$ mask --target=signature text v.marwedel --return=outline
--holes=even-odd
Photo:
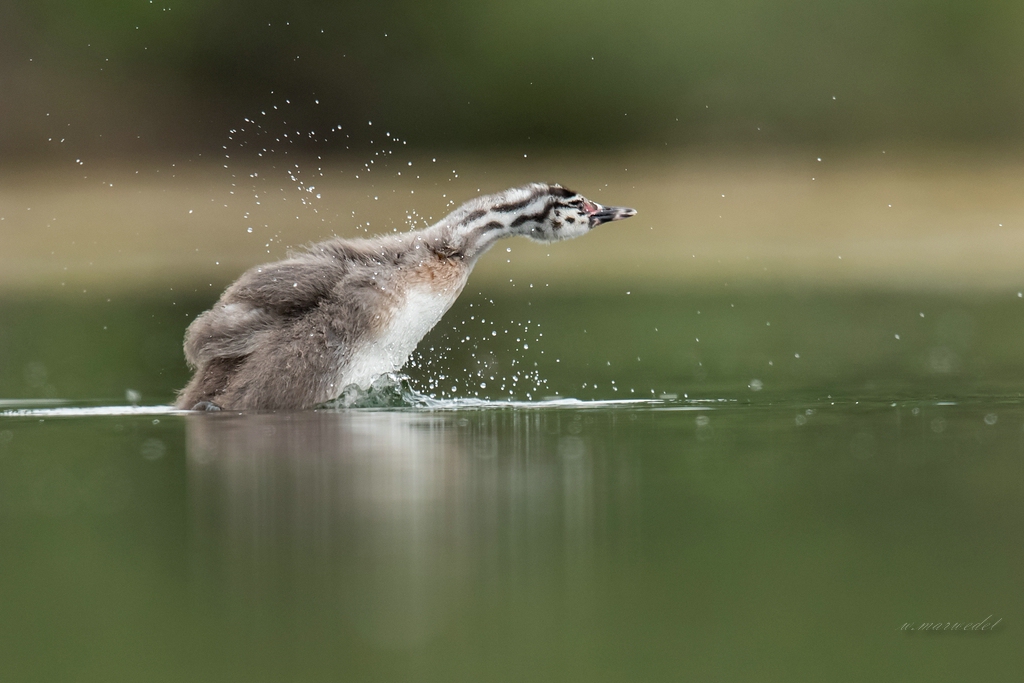
[[[975,622],[905,622],[896,630],[911,632],[981,632],[994,630],[1001,622],[1003,618],[993,619],[994,615],[990,615],[983,620]]]

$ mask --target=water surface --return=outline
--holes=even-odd
[[[1024,409],[1017,389],[1024,365],[1016,352],[1022,318],[1016,293],[973,296],[737,291],[555,297],[469,294],[424,345],[436,351],[411,371],[414,385],[439,397],[434,407],[265,414],[180,414],[165,407],[188,374],[180,358],[180,332],[210,298],[169,293],[131,299],[3,302],[0,439],[0,664],[5,680],[308,681],[331,680],[1012,680],[1022,669],[1021,534],[1024,530]],[[923,622],[980,622],[991,615],[992,630],[954,633],[903,630]]]

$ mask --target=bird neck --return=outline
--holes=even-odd
[[[471,265],[499,239],[513,235],[529,235],[547,220],[555,204],[555,198],[563,198],[573,193],[563,188],[540,183],[533,183],[522,187],[514,188],[498,193],[479,197],[466,203],[427,230],[437,253],[460,259]]]
[[[497,241],[515,233],[517,215],[485,209],[476,209],[469,211],[457,211],[428,229],[434,236],[435,251],[450,257],[473,263]]]

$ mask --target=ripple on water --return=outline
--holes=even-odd
[[[323,404],[321,408],[330,410],[345,409],[390,409],[456,410],[505,409],[509,408],[524,409],[569,407],[574,408],[585,408],[623,406],[661,406],[667,404],[665,400],[642,399],[582,400],[573,398],[555,397],[532,401],[490,400],[475,398],[436,398],[417,391],[413,387],[408,375],[397,373],[381,375],[366,391],[352,384],[344,390],[341,397]]]
[[[604,408],[636,408],[690,410],[708,410],[708,405],[674,405],[678,402],[662,399],[629,399],[587,400],[565,397],[550,397],[540,400],[517,401],[513,400],[491,400],[475,398],[436,398],[422,393],[413,388],[410,378],[405,374],[393,373],[379,377],[366,391],[354,385],[346,388],[340,397],[317,407],[323,411],[358,410],[403,410],[446,411],[504,409],[541,409],[564,408],[581,409]],[[190,415],[192,411],[180,410],[168,405],[144,406],[116,406],[76,405],[72,401],[56,399],[39,400],[0,400],[0,417],[64,417]]]
[[[40,404],[32,401],[19,401],[7,400],[0,403],[0,412],[0,417],[80,417],[103,416],[138,416],[183,414],[187,412],[180,410],[168,405],[148,406],[84,406],[64,405],[52,407],[33,407]],[[71,403],[68,401],[60,401],[59,403]]]

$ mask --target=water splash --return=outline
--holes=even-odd
[[[364,408],[428,408],[434,399],[417,391],[412,387],[411,380],[408,375],[397,373],[387,373],[375,379],[368,389],[363,389],[354,384],[347,386],[339,397],[325,403],[321,407],[331,409]]]

